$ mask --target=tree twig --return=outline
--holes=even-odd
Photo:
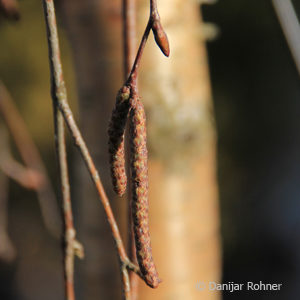
[[[76,232],[73,223],[73,219],[70,189],[68,170],[66,146],[65,142],[64,123],[63,117],[56,104],[54,104],[54,114],[55,134],[56,150],[59,164],[60,178],[61,189],[63,204],[64,228],[64,266],[65,286],[66,300],[75,300],[74,287],[74,259],[76,254],[79,258],[83,258],[84,255],[83,248],[80,243],[76,239]]]
[[[9,263],[9,262],[13,261],[16,256],[16,250],[11,241],[9,237],[7,228],[8,226],[8,213],[7,209],[8,197],[8,179],[3,172],[0,172],[0,260],[4,261]],[[0,130],[0,143],[1,151],[5,148],[9,147],[8,142],[8,135],[5,127],[1,125]]]
[[[164,54],[168,57],[170,52],[169,49],[169,44],[167,36],[164,31],[160,21],[160,18],[157,7],[157,0],[150,0],[150,12],[149,19],[147,24],[139,46],[132,68],[126,83],[126,85],[130,86],[133,92],[137,94],[137,79],[138,71],[140,63],[146,43],[151,30],[153,31],[156,43]]]
[[[134,58],[136,43],[136,0],[123,0],[122,3],[123,9],[122,7],[123,13],[123,49],[124,55],[123,53],[124,69],[124,75],[125,81],[129,74],[134,61],[135,56]]]
[[[73,223],[73,220],[70,189],[68,170],[67,155],[66,148],[63,116],[59,109],[58,104],[61,99],[66,99],[67,96],[60,59],[60,55],[54,8],[52,1],[43,1],[44,6],[44,10],[47,27],[51,75],[51,93],[53,101],[55,132],[55,140],[60,176],[60,180],[63,206],[64,226],[64,265],[65,287],[66,300],[75,300],[74,285],[74,259],[76,254],[81,259],[83,256],[83,248],[79,242],[75,239],[76,233]]]
[[[25,167],[21,164],[15,160],[9,155],[3,154],[1,152],[0,157],[0,168],[5,175],[12,179],[25,188],[28,189],[36,190],[40,184],[41,180],[40,174],[35,171]],[[2,147],[2,143],[0,143],[1,145]]]
[[[113,238],[118,252],[124,297],[126,300],[130,300],[130,285],[128,273],[128,268],[134,269],[138,273],[138,267],[132,268],[132,264],[128,259],[120,233],[107,196],[101,181],[97,170],[75,121],[67,99],[66,89],[64,83],[62,67],[60,60],[60,53],[56,22],[55,11],[53,0],[43,0],[45,19],[47,32],[50,67],[52,86],[52,92],[53,104],[60,110],[69,129],[75,144],[79,150],[97,190],[99,196],[104,208],[112,233]]]
[[[4,84],[0,81],[0,111],[13,138],[19,152],[27,168],[33,172],[31,173],[39,174],[39,182],[36,184],[35,189],[37,193],[39,201],[44,222],[46,227],[54,236],[58,237],[61,231],[60,220],[57,205],[56,198],[49,179],[44,165],[38,150],[27,129],[27,127]]]
[[[123,12],[123,50],[124,72],[124,79],[125,81],[128,77],[135,58],[136,36],[136,0],[122,0],[123,6],[122,8]],[[134,237],[132,216],[131,207],[131,189],[128,189],[127,195],[128,203],[128,251],[130,260],[137,264],[136,250]],[[129,275],[131,288],[131,300],[136,300],[138,297],[138,285],[139,277],[135,271],[130,271]],[[129,155],[129,143],[127,143],[126,147],[128,151],[126,151],[127,157],[127,162],[130,160]],[[128,172],[127,177],[131,176],[130,172]],[[127,135],[129,134],[128,127],[127,129]],[[128,182],[132,182],[129,179]]]

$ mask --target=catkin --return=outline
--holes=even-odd
[[[132,187],[132,215],[136,248],[137,259],[142,274],[147,285],[155,289],[159,284],[161,280],[160,280],[153,260],[150,239],[148,216],[148,173],[147,158],[146,135],[146,119],[143,105],[137,97],[131,98],[130,123],[130,155]]]
[[[127,182],[127,178],[125,170],[125,163],[124,140],[124,135],[126,123],[130,106],[129,101],[130,95],[130,91],[129,87],[125,86],[118,92],[114,109],[112,113],[111,119],[109,125],[108,131],[109,139],[109,158],[111,173],[113,188],[116,193],[121,196],[125,193],[126,189]]]

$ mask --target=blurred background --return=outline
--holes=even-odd
[[[155,258],[165,280],[160,291],[150,292],[141,286],[141,299],[283,299],[297,299],[300,294],[298,283],[300,279],[300,133],[300,77],[270,0],[221,0],[214,4],[201,6],[203,24],[213,23],[215,27],[202,25],[200,6],[194,1],[160,0],[161,18],[170,37],[171,51],[170,61],[163,59],[150,38],[141,76],[141,93],[145,101],[149,123],[151,227]],[[62,53],[62,58],[70,102],[92,153],[117,215],[124,239],[126,235],[126,202],[114,197],[111,189],[107,159],[106,127],[114,101],[114,96],[122,83],[122,69],[120,1],[87,1],[83,4],[79,1],[58,1],[58,22]],[[13,23],[0,15],[0,78],[12,96],[40,153],[55,193],[59,192],[55,157],[47,46],[41,1],[25,0],[19,2],[21,19]],[[7,200],[7,214],[3,208],[1,219],[7,218],[7,232],[12,244],[11,255],[0,257],[0,299],[8,300],[63,299],[63,278],[61,241],[50,234],[45,227],[36,193],[9,179],[1,173],[1,201]],[[76,150],[68,139],[70,171],[75,221],[79,238],[86,248],[86,260],[76,262],[75,286],[78,299],[119,299],[119,277],[114,249],[107,225],[93,187]],[[201,281],[246,283],[247,281],[284,284],[282,290],[274,292],[206,292],[197,290],[196,285]],[[138,38],[147,20],[147,1],[142,1],[138,6]],[[10,153],[17,161],[22,161],[17,147],[10,136]],[[200,112],[192,123],[190,107]],[[293,1],[296,12],[300,18],[300,2]],[[210,118],[213,104],[215,122]],[[6,128],[1,114],[0,126]],[[160,118],[172,121],[162,123]],[[182,103],[180,98],[191,99]],[[179,81],[187,85],[181,87]]]

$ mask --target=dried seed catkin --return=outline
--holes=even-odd
[[[113,110],[108,130],[109,140],[109,158],[113,188],[116,193],[121,196],[125,193],[126,189],[127,182],[127,178],[125,170],[125,163],[124,140],[124,135],[126,123],[130,106],[129,100],[130,96],[130,91],[129,87],[125,86],[120,89],[117,96],[115,106]]]
[[[148,173],[147,158],[146,135],[146,119],[143,104],[136,98],[131,99],[130,121],[130,149],[132,192],[132,215],[136,248],[137,259],[142,274],[147,285],[153,288],[157,287],[161,281],[159,277],[153,260],[150,239],[148,216]]]

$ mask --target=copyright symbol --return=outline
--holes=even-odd
[[[205,289],[205,283],[200,281],[198,283],[197,281],[196,288],[197,290],[201,291]]]

